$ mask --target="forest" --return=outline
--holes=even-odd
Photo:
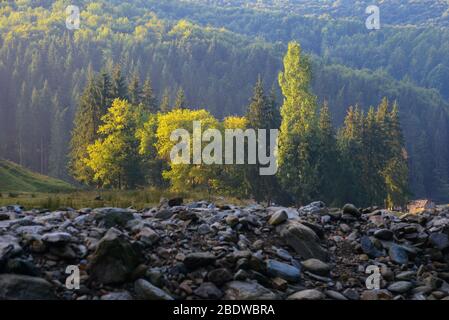
[[[343,159],[344,164],[322,159],[313,162],[347,169],[345,181],[358,181],[353,190],[332,186],[332,178],[323,173],[325,169],[305,167],[302,171],[310,173],[305,183],[298,177],[299,186],[281,178],[287,167],[280,171],[279,181],[257,182],[257,186],[291,185],[285,194],[292,195],[302,203],[317,199],[340,202],[356,199],[363,204],[400,204],[404,197],[428,197],[441,202],[446,201],[449,190],[448,100],[449,94],[449,33],[445,26],[444,10],[439,19],[425,25],[417,17],[416,24],[386,25],[374,33],[364,29],[364,16],[357,20],[346,16],[343,9],[332,16],[285,12],[275,8],[240,8],[209,3],[147,0],[123,1],[76,1],[81,9],[81,30],[71,31],[65,28],[65,8],[70,1],[21,1],[0,3],[0,156],[41,173],[94,186],[121,188],[132,188],[145,184],[180,186],[193,175],[202,181],[191,180],[191,187],[204,186],[207,190],[236,191],[243,197],[261,193],[250,184],[233,184],[251,176],[251,167],[227,173],[218,182],[214,171],[198,173],[182,168],[169,170],[164,160],[166,147],[152,133],[159,137],[172,125],[199,118],[217,127],[252,125],[250,107],[255,99],[264,100],[263,105],[281,116],[282,121],[271,118],[272,126],[286,125],[284,94],[277,74],[286,68],[283,59],[291,41],[297,41],[310,61],[311,91],[297,93],[317,98],[311,105],[315,130],[298,135],[311,135],[320,148],[325,126],[330,132],[326,152],[308,149],[303,154],[317,155],[326,154],[332,159]],[[139,163],[127,169],[104,159],[117,151],[95,152],[114,145],[107,141],[116,141],[132,151],[123,153],[135,159],[114,157],[126,164]],[[125,136],[116,130],[116,114],[122,114],[134,129]],[[90,125],[81,118],[80,109],[98,107]],[[396,138],[379,133],[389,125],[398,123],[400,118],[404,145],[398,130],[387,130]],[[346,194],[331,194],[337,188]],[[142,175],[141,168],[152,169]],[[138,182],[132,176],[147,179]],[[384,159],[376,158],[373,154],[383,155]],[[369,147],[369,154],[362,152]]]

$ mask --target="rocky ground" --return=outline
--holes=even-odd
[[[181,198],[161,202],[158,207],[142,211],[116,208],[105,208],[74,210],[70,208],[54,212],[32,210],[28,212],[13,206],[0,210],[0,299],[91,299],[114,300],[137,299],[232,299],[282,299],[303,300],[318,299],[359,300],[384,299],[449,300],[449,209],[442,208],[417,215],[401,214],[375,208],[361,210],[350,204],[339,210],[328,208],[320,201],[298,209],[274,207],[266,208],[256,205],[246,207],[220,206],[205,202],[183,204]],[[66,288],[67,269],[72,264],[80,269],[80,289]],[[377,266],[381,276],[380,289],[367,289],[366,280],[370,274],[365,272],[369,266]]]

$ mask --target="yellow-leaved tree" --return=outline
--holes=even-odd
[[[102,125],[100,125],[98,132],[101,137],[88,147],[88,156],[85,160],[85,164],[93,170],[94,174],[94,179],[98,186],[120,188],[133,188],[143,183],[141,168],[141,163],[142,159],[139,150],[139,141],[136,137],[137,129],[140,127],[145,115],[142,108],[130,105],[126,100],[117,99],[113,101],[112,106],[102,118]]]
[[[169,169],[163,172],[163,177],[170,181],[172,191],[185,191],[189,189],[206,189],[209,193],[217,187],[217,165],[203,164],[200,157],[199,163],[194,163],[194,138],[193,125],[196,120],[201,126],[201,131],[219,128],[219,122],[208,111],[203,110],[176,109],[172,111],[164,114],[158,114],[158,124],[156,134],[157,140],[156,147],[159,157],[169,163]],[[174,148],[182,142],[179,136],[179,140],[171,141],[172,133],[179,129],[188,133],[185,151],[189,150],[186,154],[189,158],[189,164],[183,163],[174,163],[171,158]],[[196,138],[198,136],[201,142],[201,132],[197,132]],[[198,154],[201,158],[201,146]]]

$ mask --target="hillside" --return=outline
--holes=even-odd
[[[67,191],[74,190],[74,187],[63,181],[39,174],[26,169],[12,162],[5,160],[0,160],[0,192],[46,192]]]

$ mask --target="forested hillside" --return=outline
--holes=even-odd
[[[77,107],[90,75],[103,71],[112,74],[117,64],[125,78],[137,77],[140,83],[150,80],[158,102],[174,105],[178,92],[184,92],[186,105],[194,109],[205,108],[221,121],[226,115],[243,115],[259,74],[268,90],[274,85],[280,105],[281,97],[276,78],[289,40],[298,40],[306,52],[313,55],[312,87],[321,102],[327,100],[336,124],[341,124],[349,106],[359,104],[366,112],[371,105],[378,105],[383,96],[398,102],[409,160],[411,188],[417,197],[427,196],[444,201],[449,193],[449,106],[447,100],[449,96],[449,31],[442,26],[444,22],[424,24],[429,18],[423,13],[419,27],[387,26],[376,32],[368,32],[364,27],[364,20],[334,20],[328,17],[303,16],[301,12],[286,14],[278,10],[259,10],[155,0],[117,1],[78,1],[81,8],[81,30],[70,31],[65,28],[65,8],[70,1],[22,1],[0,3],[0,155],[39,172],[70,180],[67,168],[70,136]],[[333,18],[347,17],[342,8]]]

